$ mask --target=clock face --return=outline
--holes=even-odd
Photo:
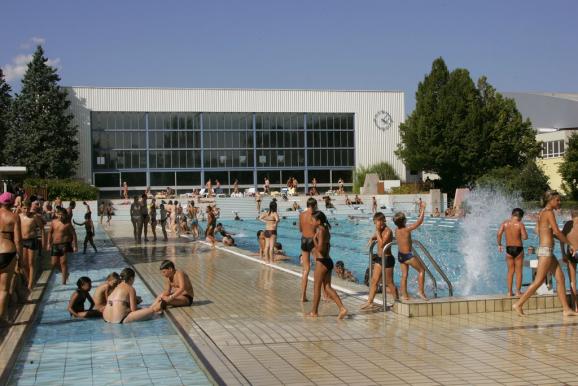
[[[387,112],[383,110],[377,112],[374,117],[374,122],[377,127],[382,130],[387,130],[392,126],[393,122],[391,115]]]

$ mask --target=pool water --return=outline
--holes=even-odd
[[[503,294],[507,292],[506,280],[507,270],[504,254],[498,252],[496,244],[496,233],[499,226],[498,221],[478,230],[484,235],[485,243],[477,243],[476,251],[466,250],[471,247],[463,240],[466,235],[463,221],[454,219],[434,218],[426,218],[424,224],[414,232],[413,238],[422,242],[446,273],[450,280],[454,289],[454,296],[466,295]],[[331,228],[331,255],[334,261],[342,260],[348,270],[352,271],[358,281],[362,284],[368,264],[368,241],[375,229],[369,215],[354,218],[330,217]],[[238,247],[252,251],[258,251],[257,231],[263,228],[263,223],[257,220],[233,221],[221,221],[229,233],[233,233]],[[299,264],[300,244],[300,236],[295,217],[281,220],[278,230],[278,240],[292,263]],[[539,241],[534,231],[535,223],[525,222],[529,237],[524,243],[526,254],[528,245],[537,246]],[[448,296],[447,286],[426,260],[424,259],[436,279],[438,287],[438,296]],[[409,290],[415,292],[416,287],[416,274],[410,269]],[[531,268],[525,267],[523,271],[523,284],[531,283]],[[429,296],[433,296],[431,281],[426,277],[426,290]],[[395,280],[398,284],[400,280],[399,263],[395,263]],[[388,226],[395,227],[388,216],[387,221]],[[393,247],[393,254],[397,257],[397,247]],[[409,217],[408,223],[415,221],[415,217]],[[537,259],[535,255],[526,258]],[[470,257],[464,256],[467,251]]]

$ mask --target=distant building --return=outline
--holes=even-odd
[[[562,161],[568,141],[571,134],[578,131],[578,94],[564,93],[514,93],[504,92],[503,95],[516,101],[517,107],[525,119],[529,118],[537,132],[536,139],[542,142],[542,149],[538,163],[550,180],[551,189],[561,190],[562,180],[558,168]]]
[[[225,191],[237,180],[240,188],[262,187],[264,178],[268,177],[273,188],[279,189],[291,177],[297,178],[301,189],[315,177],[321,189],[337,188],[338,179],[343,178],[346,187],[351,186],[354,168],[384,161],[389,162],[404,181],[417,179],[393,153],[400,141],[399,124],[404,121],[404,93],[397,91],[262,90],[243,89],[106,88],[99,87],[68,87],[71,109],[79,129],[80,156],[77,176],[98,187],[104,196],[117,196],[123,182],[127,181],[130,188],[143,191],[149,185],[153,191],[171,187],[182,193],[204,185],[205,181],[218,179]]]

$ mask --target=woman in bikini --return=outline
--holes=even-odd
[[[213,248],[214,247],[215,247],[216,242],[215,235],[216,223],[217,219],[212,207],[209,204],[206,209],[207,217],[207,227],[205,231],[205,235],[206,241],[210,242]]]
[[[312,311],[307,315],[313,317],[317,317],[319,304],[321,296],[321,289],[323,288],[330,299],[335,302],[339,309],[338,319],[343,319],[347,314],[347,310],[344,306],[339,296],[331,286],[331,277],[334,264],[329,254],[330,250],[330,226],[324,212],[318,211],[313,214],[313,219],[317,226],[316,233],[313,239],[314,246],[313,253],[315,257],[314,284],[314,294],[312,306]]]
[[[571,245],[573,250],[578,250],[578,245],[572,245],[558,227],[554,212],[555,210],[560,208],[561,202],[559,193],[555,191],[550,190],[545,193],[543,201],[544,207],[540,212],[536,227],[540,242],[537,252],[538,260],[538,266],[536,271],[536,275],[532,283],[518,301],[512,305],[513,310],[521,316],[525,315],[523,311],[523,305],[537,290],[541,286],[549,272],[555,275],[557,291],[563,310],[563,316],[573,316],[577,315],[569,306],[566,295],[565,280],[564,274],[554,254],[554,237],[563,242]]]
[[[9,323],[5,318],[9,297],[9,289],[17,261],[16,254],[22,256],[21,233],[20,219],[18,215],[14,213],[10,210],[14,200],[14,194],[6,192],[0,195],[0,325]]]
[[[267,263],[272,263],[274,255],[274,248],[277,238],[277,227],[280,220],[279,216],[277,212],[277,203],[274,199],[270,203],[268,211],[260,215],[259,220],[265,223],[265,229],[264,233],[265,241],[265,258]]]
[[[120,275],[121,281],[108,297],[106,305],[103,312],[103,316],[104,320],[110,323],[128,323],[146,320],[153,318],[154,314],[161,313],[165,306],[165,302],[157,300],[150,306],[146,308],[139,309],[137,305],[138,301],[135,288],[133,286],[135,279],[135,271],[130,268],[124,268]]]

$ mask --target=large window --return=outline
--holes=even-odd
[[[288,167],[305,166],[304,145],[304,114],[300,113],[260,113],[256,115],[256,131],[257,167]]]
[[[93,164],[94,170],[111,170],[145,168],[147,165],[146,158],[146,113],[119,112],[92,112],[91,117],[93,152]]]
[[[565,150],[565,145],[564,140],[558,140],[554,141],[550,141],[542,142],[542,146],[541,155],[542,158],[549,158],[560,157],[564,156]]]
[[[112,189],[128,177],[130,186],[198,186],[210,178],[219,179],[224,188],[238,178],[240,184],[252,185],[256,177],[261,186],[264,176],[269,175],[272,184],[285,184],[287,178],[293,176],[303,183],[308,168],[309,181],[315,174],[319,183],[331,183],[332,172],[350,173],[354,166],[354,115],[347,113],[285,113],[149,112],[91,112],[93,170],[95,174],[95,183],[104,189]],[[563,152],[563,144],[551,148],[552,154]],[[205,181],[200,181],[203,172]],[[544,148],[550,152],[549,145]]]

